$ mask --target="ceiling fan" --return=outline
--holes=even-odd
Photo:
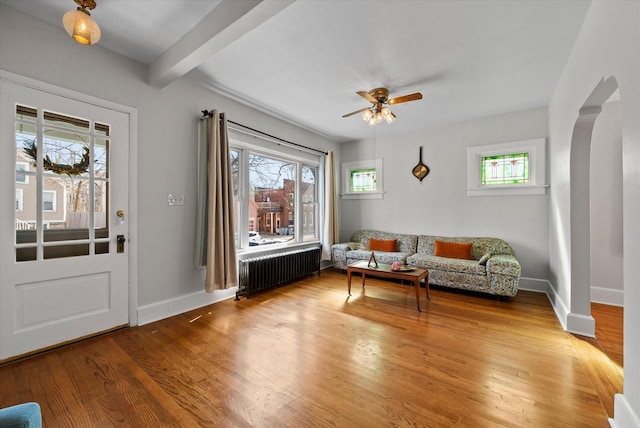
[[[373,126],[385,120],[389,123],[393,122],[396,116],[384,105],[393,105],[422,99],[422,94],[419,92],[389,99],[389,90],[386,88],[375,88],[368,92],[360,91],[356,93],[372,103],[372,106],[366,107],[344,115],[341,117],[348,117],[363,112],[362,118]]]

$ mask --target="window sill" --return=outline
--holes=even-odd
[[[509,185],[505,186],[490,186],[474,188],[467,188],[467,196],[519,196],[542,195],[546,195],[549,185],[539,185],[535,186],[527,185],[522,186],[514,185]]]
[[[275,253],[280,252],[284,250],[320,244],[320,240],[314,240],[312,241],[308,241],[292,243],[285,243],[275,244],[261,245],[250,247],[250,249],[242,250],[238,249],[236,250],[238,259],[242,259],[261,255],[265,255],[271,253]]]
[[[383,199],[384,195],[384,192],[358,192],[356,193],[341,193],[340,195],[342,199]]]

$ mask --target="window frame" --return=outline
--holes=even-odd
[[[52,213],[57,212],[57,191],[53,190],[43,190],[42,192],[42,196],[43,212],[48,213],[46,212]],[[44,195],[46,194],[50,194],[52,195],[52,199],[51,203],[52,209],[45,209],[45,199]]]
[[[23,212],[24,208],[24,189],[20,188],[16,188],[15,191],[16,195],[15,197],[16,199],[15,204],[16,202],[15,212]]]
[[[522,195],[546,195],[548,186],[546,182],[546,137],[533,139],[471,147],[467,147],[467,161],[468,179],[467,196],[492,196],[501,195],[505,196]],[[525,183],[482,184],[482,157],[518,154],[527,152],[528,158],[529,181]]]
[[[16,161],[16,175],[15,180],[16,184],[19,184],[28,185],[30,180],[29,179],[30,174],[28,173],[30,169],[30,166],[29,162],[21,161]],[[25,177],[23,181],[18,180],[18,176],[20,176]],[[18,169],[18,166],[22,166],[25,168],[21,170],[19,169]]]
[[[293,152],[289,153],[281,146],[277,146],[271,149],[269,140],[264,140],[264,146],[245,142],[242,136],[230,136],[230,151],[238,152],[238,191],[233,200],[238,205],[237,232],[239,237],[236,249],[237,253],[247,253],[262,252],[290,246],[303,245],[320,242],[320,235],[317,229],[315,234],[316,238],[304,241],[302,186],[302,170],[303,166],[316,169],[317,173],[316,182],[316,198],[321,210],[324,202],[320,197],[321,193],[319,187],[324,180],[320,157],[315,155],[298,156]],[[250,229],[249,224],[251,220],[249,216],[250,181],[248,164],[250,155],[262,156],[295,165],[296,173],[293,210],[289,215],[293,215],[294,233],[291,241],[261,246],[250,246],[248,234]],[[281,229],[284,223],[289,224],[289,218],[280,217]],[[260,226],[254,218],[255,228]],[[289,202],[288,194],[285,201]]]
[[[342,192],[340,195],[342,199],[384,199],[383,168],[383,163],[381,158],[357,161],[345,162],[342,163]],[[363,169],[372,169],[376,171],[376,189],[371,191],[351,192],[352,185],[351,178],[352,172]]]

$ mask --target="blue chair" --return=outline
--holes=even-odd
[[[42,423],[41,410],[39,404],[35,402],[31,402],[0,409],[0,428],[42,428]]]

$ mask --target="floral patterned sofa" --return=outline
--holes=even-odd
[[[334,267],[345,270],[349,264],[363,260],[368,260],[371,254],[369,247],[369,239],[397,240],[397,251],[374,251],[377,262],[390,264],[394,261],[429,270],[429,283],[436,285],[481,292],[502,296],[515,296],[518,290],[521,267],[510,245],[502,239],[486,237],[447,237],[399,234],[369,230],[356,231],[348,243],[336,244],[332,246],[332,256]],[[436,242],[442,243],[471,244],[470,259],[435,256]]]
[[[360,230],[353,234],[349,243],[335,244],[332,247],[332,258],[334,266],[343,270],[347,270],[347,265],[364,260],[369,260],[371,255],[370,244],[370,239],[387,240],[397,239],[397,244],[396,251],[392,252],[384,251],[374,251],[376,259],[379,263],[390,264],[397,260],[400,264],[406,264],[408,257],[416,253],[418,237],[417,235],[400,234],[370,230]]]

